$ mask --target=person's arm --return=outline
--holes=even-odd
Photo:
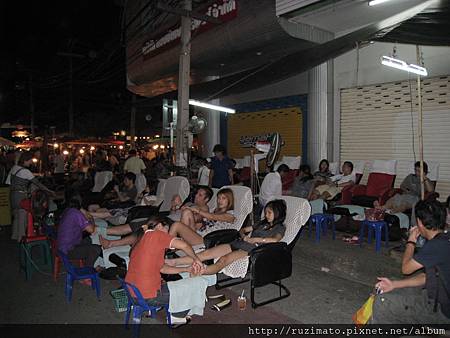
[[[351,186],[355,184],[354,183],[353,181],[351,181],[347,182],[338,184],[338,188],[339,187],[343,188],[347,186]]]
[[[212,187],[212,183],[214,175],[214,170],[212,169],[210,169],[209,178],[209,187]]]
[[[407,192],[411,191],[411,180],[412,176],[411,174],[406,177],[405,178],[402,182],[400,186],[400,189],[405,192]]]
[[[424,176],[424,188],[425,192],[433,192],[435,188],[434,187],[433,183],[431,181],[428,177]]]
[[[51,194],[55,194],[53,193],[55,192],[49,189],[36,178],[33,178],[31,181],[32,183],[38,187],[38,188]]]
[[[413,227],[410,231],[410,235],[409,235],[402,261],[402,274],[408,275],[424,267],[413,258],[415,246],[415,244],[420,233],[417,227]]]
[[[384,277],[378,277],[379,282],[376,283],[375,287],[383,293],[386,293],[394,290],[395,289],[399,289],[409,287],[417,287],[424,286],[426,282],[426,276],[424,272],[419,274],[412,277],[400,280],[394,280],[394,281]]]
[[[124,202],[130,200],[130,197],[122,192],[119,192],[117,193],[118,199],[120,202]]]
[[[175,249],[181,250],[189,257],[193,259],[193,261],[192,265],[195,269],[199,269],[204,265],[201,261],[197,256],[190,245],[181,239],[175,238],[174,238],[171,243],[171,247]]]
[[[247,236],[247,237],[244,238],[244,241],[255,244],[275,243],[280,241],[281,240],[283,236],[280,234],[276,234],[275,236],[271,237],[265,237],[267,238],[259,237],[255,237],[251,238]]]
[[[220,214],[212,213],[200,210],[196,208],[190,208],[193,212],[198,214],[202,217],[212,221],[219,221],[228,223],[232,223],[235,221],[235,217],[232,215],[228,213],[224,213]]]
[[[229,170],[228,168],[228,173],[231,186],[232,185],[234,184],[233,175],[233,170],[230,168]]]
[[[184,272],[190,272],[191,270],[190,266],[182,267],[174,267],[164,264],[162,268],[160,270],[161,273],[166,274],[178,274]]]

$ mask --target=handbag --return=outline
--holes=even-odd
[[[365,209],[365,212],[364,210],[366,220],[373,221],[377,221],[384,220],[385,215],[385,211],[381,209],[373,208],[369,208],[371,209]]]
[[[352,317],[353,322],[357,325],[361,326],[366,325],[369,320],[372,316],[373,310],[373,305],[375,297],[376,296],[372,294],[362,306],[356,312]]]

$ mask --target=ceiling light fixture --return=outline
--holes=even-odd
[[[233,114],[236,112],[235,109],[228,108],[221,106],[211,104],[198,101],[190,99],[189,102],[190,105],[197,106],[210,109],[224,112],[228,113]]]
[[[382,56],[381,58],[381,62],[383,65],[391,67],[405,71],[419,75],[426,76],[428,75],[427,70],[426,68],[413,64],[408,64],[404,61],[390,57],[386,56]]]
[[[373,6],[381,4],[392,0],[371,0],[373,1],[369,1],[369,6]]]

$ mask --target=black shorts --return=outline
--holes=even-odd
[[[232,251],[241,250],[248,252],[252,251],[253,249],[257,247],[255,244],[249,243],[241,239],[237,239],[229,243],[230,246]]]

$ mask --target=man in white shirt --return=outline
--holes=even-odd
[[[146,169],[146,167],[143,161],[140,157],[137,156],[137,153],[135,149],[131,149],[129,152],[129,156],[124,165],[124,171],[127,172],[131,172],[137,175],[142,173],[142,171]]]
[[[278,168],[276,172],[272,172],[267,174],[262,183],[260,190],[259,197],[259,201],[262,206],[265,206],[268,201],[281,197],[282,193],[282,179],[289,171],[289,167],[285,164],[281,164]]]
[[[203,160],[203,165],[199,168],[198,175],[198,185],[208,186],[209,184],[209,179],[210,171],[209,167],[212,159],[208,158],[205,160]]]
[[[316,187],[313,199],[320,198],[327,200],[332,200],[335,196],[341,192],[344,187],[354,185],[356,181],[356,174],[353,170],[353,163],[349,161],[344,161],[342,168],[342,174],[335,175],[330,178],[331,183],[324,184]]]

